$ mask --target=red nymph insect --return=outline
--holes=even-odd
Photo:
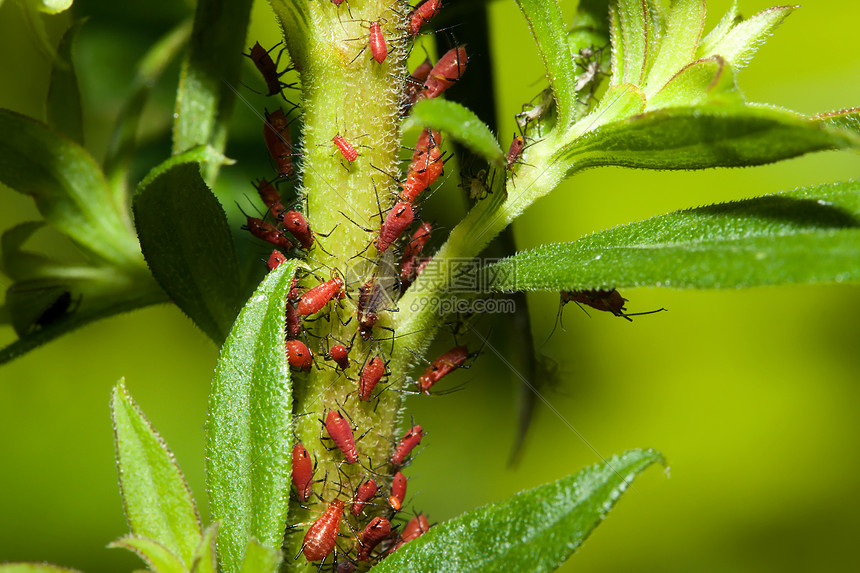
[[[327,281],[320,284],[304,293],[300,298],[297,305],[297,311],[299,315],[304,316],[314,314],[319,311],[333,298],[340,293],[343,287],[343,280],[339,277],[335,277]]]
[[[300,502],[306,502],[310,497],[312,492],[313,474],[313,464],[310,456],[306,448],[298,441],[292,450],[292,480],[297,492],[298,496]]]
[[[332,138],[332,141],[347,161],[352,162],[356,160],[358,156],[358,153],[351,143],[342,136],[338,134]]]
[[[462,367],[470,355],[466,346],[456,346],[446,352],[434,361],[419,378],[418,383],[419,391],[430,396],[430,389],[442,378],[457,368]]]
[[[390,505],[395,511],[399,511],[401,508],[406,494],[407,486],[407,482],[406,477],[399,471],[394,475],[391,490],[391,495],[388,500]]]
[[[278,218],[283,220],[284,227],[289,232],[297,239],[304,250],[309,250],[313,244],[314,238],[308,222],[302,213],[295,211],[288,211],[282,214]]]
[[[369,401],[376,386],[385,373],[385,363],[378,355],[364,365],[360,375],[359,394],[361,400],[365,401]]]
[[[246,227],[254,236],[278,247],[284,250],[291,250],[293,246],[292,242],[280,231],[273,225],[258,218],[248,216]]]
[[[349,369],[349,350],[343,345],[339,344],[331,347],[325,358],[332,360],[343,370]]]
[[[391,244],[395,242],[406,229],[411,225],[414,220],[414,214],[411,203],[405,201],[401,201],[394,205],[382,225],[379,237],[376,245],[378,253],[383,253]]]
[[[267,112],[264,127],[264,140],[267,148],[271,156],[277,167],[278,177],[287,177],[294,172],[292,157],[291,135],[287,117],[280,108],[270,114]]]
[[[506,157],[506,167],[509,169],[517,162],[525,146],[524,138],[521,136],[515,136],[511,144]]]
[[[382,31],[380,21],[370,22],[369,39],[369,45],[373,58],[380,64],[384,62],[387,56],[387,46],[385,38]]]
[[[327,414],[325,422],[325,427],[331,438],[342,453],[348,463],[358,463],[358,454],[353,433],[349,423],[345,417],[336,410],[332,410]]]
[[[429,99],[437,97],[457,82],[465,71],[467,63],[467,54],[465,49],[465,45],[447,51],[433,68],[425,82],[422,96]]]
[[[272,252],[267,261],[267,265],[270,271],[278,267],[288,259],[285,256],[285,255],[276,249],[272,251]]]
[[[408,172],[406,180],[403,184],[402,200],[412,202],[417,198],[420,193],[435,182],[442,173],[444,168],[441,149],[441,134],[434,130],[425,130],[419,135]]]
[[[304,537],[302,547],[299,555],[303,553],[308,561],[316,561],[325,559],[334,549],[344,507],[344,501],[336,500],[331,502],[325,511],[308,529]]]
[[[419,425],[415,425],[406,433],[398,444],[390,460],[392,465],[400,467],[411,452],[421,441],[423,437],[423,428]]]
[[[409,33],[413,36],[417,36],[422,25],[429,22],[432,18],[440,9],[441,0],[427,0],[417,6],[407,15],[408,29]]]
[[[309,371],[313,362],[313,357],[310,351],[302,341],[298,340],[287,340],[285,344],[288,361],[289,365],[304,371]]]
[[[369,560],[369,555],[377,545],[391,534],[391,526],[389,521],[382,517],[377,516],[372,519],[361,533],[359,537],[359,542],[358,561],[365,561]]]
[[[405,291],[414,280],[417,275],[417,271],[420,264],[418,260],[424,246],[429,239],[432,229],[431,225],[423,221],[404,249],[400,269],[401,292]]]
[[[354,498],[351,511],[353,515],[358,516],[363,510],[368,501],[376,495],[378,487],[374,479],[369,479],[360,485]]]

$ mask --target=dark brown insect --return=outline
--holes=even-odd
[[[597,289],[573,291],[562,291],[560,294],[560,314],[563,306],[570,302],[576,302],[579,306],[583,304],[600,311],[609,312],[615,316],[624,318],[632,322],[631,316],[635,316],[651,314],[667,310],[663,308],[651,311],[638,313],[625,313],[625,304],[628,300],[623,298],[616,289],[607,290]]]
[[[287,177],[293,174],[294,170],[292,155],[291,135],[288,120],[282,109],[278,109],[270,114],[267,112],[264,127],[264,140],[271,157],[277,168],[279,178]]]
[[[281,44],[277,44],[267,52],[257,41],[248,54],[242,54],[250,58],[262,75],[266,83],[268,91],[267,96],[279,94],[283,95],[282,90],[289,85],[281,82],[280,77],[290,69],[278,72],[277,68],[280,60],[280,53],[277,62],[272,59],[269,53]]]

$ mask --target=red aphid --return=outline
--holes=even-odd
[[[401,466],[405,460],[416,446],[420,443],[423,437],[423,428],[419,425],[415,425],[406,433],[398,444],[391,458],[392,465],[397,466]]]
[[[444,168],[444,163],[441,159],[441,134],[434,130],[425,130],[419,135],[408,172],[406,180],[403,184],[402,200],[412,202],[417,198],[420,193],[435,182],[442,173]]]
[[[338,134],[331,138],[337,148],[346,159],[350,162],[354,161],[358,158],[358,153],[351,143]]]
[[[379,21],[375,21],[370,23],[369,38],[369,44],[372,56],[380,64],[384,62],[387,56],[387,46],[385,38],[382,31],[381,26]]]
[[[432,18],[440,9],[441,0],[426,0],[410,12],[407,17],[408,27],[409,33],[413,36],[417,36],[422,25],[429,22]]]
[[[306,502],[310,497],[312,492],[313,474],[313,464],[310,455],[305,447],[298,441],[292,450],[292,480],[297,492],[298,496],[300,502]]]
[[[431,99],[437,97],[457,82],[465,71],[467,63],[467,54],[465,49],[465,45],[447,51],[433,68],[424,84],[424,89],[421,94],[423,98]]]
[[[406,229],[411,225],[414,220],[414,214],[411,203],[407,201],[401,201],[394,205],[382,225],[376,247],[379,254],[383,253],[391,244],[395,242]]]
[[[331,0],[331,1],[335,6],[339,6],[345,1],[343,0]]]
[[[301,319],[294,304],[288,302],[286,306],[286,312],[285,317],[287,336],[288,339],[294,339],[300,336],[302,330]]]
[[[511,144],[508,152],[506,158],[507,167],[510,168],[517,162],[525,146],[524,139],[522,136],[515,136]]]
[[[455,369],[463,366],[469,355],[467,347],[463,346],[456,346],[443,354],[433,362],[419,378],[418,382],[419,390],[425,394],[430,395],[430,390],[435,383]]]
[[[376,494],[378,490],[378,487],[374,479],[369,479],[360,485],[354,499],[351,511],[353,515],[357,516],[362,512],[364,507]]]
[[[256,188],[261,199],[266,206],[277,217],[277,210],[284,211],[281,201],[280,196],[277,190],[273,184],[264,179],[260,179],[255,185]]]
[[[368,401],[371,399],[373,391],[381,379],[385,372],[385,365],[382,359],[376,355],[370,362],[366,363],[362,370],[360,375],[359,394],[361,400]]]
[[[287,340],[285,344],[288,361],[289,365],[304,371],[309,371],[313,362],[313,357],[311,352],[301,340]]]
[[[349,350],[343,345],[338,344],[331,347],[325,359],[333,360],[343,371],[349,368]]]
[[[394,475],[391,490],[391,495],[388,500],[390,505],[395,511],[399,511],[401,508],[406,494],[407,486],[407,482],[406,477],[399,471]]]
[[[267,148],[271,156],[277,167],[279,177],[287,177],[294,172],[292,157],[291,135],[287,117],[280,108],[270,114],[267,113],[264,125],[264,140]]]
[[[279,94],[285,86],[279,79],[286,71],[278,73],[277,68],[277,64],[271,57],[269,53],[272,50],[266,51],[257,41],[248,54],[242,54],[251,59],[262,75],[266,83],[268,91],[267,96]]]
[[[283,222],[285,229],[293,235],[299,242],[304,250],[309,250],[313,244],[314,238],[308,222],[304,216],[299,211],[287,211],[279,217]]]
[[[331,502],[325,511],[308,529],[304,537],[301,551],[308,561],[317,561],[325,559],[334,549],[344,507],[344,501],[336,500]]]
[[[338,411],[332,410],[327,414],[325,422],[325,427],[331,438],[343,454],[348,463],[358,463],[358,454],[353,433],[349,423]]]
[[[300,298],[297,305],[297,311],[299,315],[304,316],[314,314],[319,311],[331,300],[340,293],[343,286],[343,280],[339,277],[335,277],[327,281],[320,284],[304,293]]]
[[[401,289],[405,291],[408,286],[414,280],[419,262],[418,258],[422,251],[424,246],[429,239],[432,229],[431,225],[423,221],[404,249],[400,267],[400,273]]]
[[[359,542],[358,561],[368,561],[370,554],[377,545],[391,534],[391,526],[389,521],[382,517],[377,516],[371,520],[359,536]]]
[[[429,522],[425,515],[423,513],[419,513],[416,517],[412,518],[406,525],[401,533],[399,541],[389,550],[393,552],[404,544],[415,539],[428,531],[430,527]]]
[[[292,250],[293,246],[292,242],[280,231],[273,225],[258,218],[248,216],[246,227],[254,236],[287,251]]]
[[[282,253],[276,249],[271,253],[268,259],[267,264],[270,271],[278,267],[287,260],[286,256]]]

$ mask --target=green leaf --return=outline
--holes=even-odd
[[[203,534],[201,542],[197,549],[191,569],[191,573],[218,573],[217,564],[216,549],[215,545],[217,534],[218,526],[217,522],[206,529]]]
[[[558,124],[565,128],[572,123],[576,104],[574,63],[567,37],[567,32],[557,0],[516,0],[525,17],[536,43],[545,67],[548,81],[555,95]]]
[[[221,153],[226,143],[228,123],[235,100],[235,88],[238,84],[242,55],[249,22],[252,0],[198,0],[188,54],[184,63],[177,96],[176,113],[173,136],[173,153],[177,154],[200,145],[210,145]],[[205,179],[211,183],[217,173],[219,164],[211,163],[206,165]]]
[[[47,102],[47,122],[54,129],[66,135],[77,143],[83,145],[84,139],[80,94],[72,57],[72,48],[78,33],[85,20],[79,20],[66,31],[61,40],[57,52],[57,57],[53,63],[50,80]]]
[[[738,13],[737,0],[732,0],[732,4],[729,9],[714,29],[711,30],[701,41],[698,48],[696,57],[700,57],[705,54],[709,53],[713,53],[713,48],[722,41],[732,28],[740,22],[741,18]]]
[[[658,92],[647,100],[646,111],[671,107],[688,106],[699,106],[707,103],[716,104],[743,104],[743,97],[737,86],[732,68],[726,64],[720,56],[715,56],[709,59],[692,62],[682,69],[672,78]]]
[[[188,570],[180,559],[168,549],[154,540],[135,536],[125,536],[109,544],[108,548],[125,548],[135,553],[144,560],[153,572],[158,573],[187,573]]]
[[[40,212],[48,222],[89,252],[120,267],[142,267],[143,263],[137,240],[132,231],[129,217],[114,202],[105,180],[95,161],[85,150],[68,138],[25,116],[6,110],[0,110],[0,133],[14,133],[15,137],[0,138],[0,180],[15,190],[33,197]]]
[[[693,60],[705,24],[705,0],[673,0],[668,16],[666,33],[662,40],[649,72],[644,88],[646,96],[658,90],[683,67]]]
[[[709,104],[695,107],[656,110],[621,121],[607,124],[572,143],[560,156],[574,171],[586,167],[611,165],[651,169],[694,169],[759,165],[773,162],[820,150],[849,148],[860,149],[860,137],[848,131],[833,128],[789,111],[758,105],[730,105]]]
[[[190,20],[180,24],[155,43],[138,63],[136,75],[132,82],[132,93],[124,104],[114,128],[104,161],[104,171],[119,204],[125,204],[127,195],[126,177],[136,146],[136,137],[144,106],[148,100],[151,89],[171,62],[176,58],[187,43],[191,33],[192,24]]]
[[[853,181],[793,190],[747,200],[676,212],[596,233],[567,244],[547,245],[517,254],[486,269],[494,290],[547,290],[552,291],[649,286],[680,288],[735,288],[783,284],[855,282],[860,280],[860,182]]]
[[[181,310],[187,314],[211,339],[220,344],[229,330],[240,306],[241,290],[237,254],[225,212],[200,175],[198,163],[182,163],[164,170],[143,182],[134,198],[134,214],[141,246],[147,263],[155,278]]]
[[[860,136],[860,106],[855,108],[845,109],[836,111],[824,112],[812,116],[812,119],[831,126],[851,131],[854,134]]]
[[[697,58],[706,58],[716,55],[720,55],[738,71],[747,65],[761,46],[777,27],[798,6],[777,6],[765,10],[746,20],[739,23],[727,31],[721,38],[703,43],[697,54]],[[723,21],[718,27],[722,32]]]
[[[251,538],[248,544],[240,573],[275,573],[281,560],[281,552],[276,550],[264,547]]]
[[[58,566],[45,563],[5,563],[0,565],[0,573],[81,573],[77,570]]]
[[[654,463],[664,463],[661,455],[653,450],[632,450],[557,481],[517,494],[502,502],[480,508],[432,528],[427,533],[404,545],[373,568],[380,573],[407,571],[414,572],[452,572],[519,571],[540,572],[554,570],[564,562],[603,519],[637,475]]]
[[[443,132],[485,158],[489,161],[498,164],[504,164],[505,156],[497,140],[488,127],[469,109],[455,102],[442,99],[426,99],[421,101],[413,108],[412,115],[419,122],[426,127],[431,127]]]
[[[4,231],[0,240],[0,252],[2,252],[2,272],[17,281],[39,277],[45,269],[57,264],[41,254],[24,250],[22,245],[27,242],[34,233],[45,227],[44,221],[34,221],[21,223]]]
[[[213,517],[223,524],[217,541],[221,567],[225,573],[234,573],[240,571],[248,541],[256,538],[265,548],[280,549],[286,524],[291,478],[291,451],[293,447],[290,374],[284,344],[286,300],[298,262],[287,261],[268,274],[240,313],[221,351],[214,378],[206,427],[206,476]]]
[[[121,380],[114,388],[111,398],[111,411],[114,430],[117,463],[121,491],[127,518],[133,535],[157,543],[185,564],[183,569],[190,568],[202,539],[198,514],[188,485],[172,453],[134,402]]]
[[[627,83],[642,86],[649,60],[653,58],[658,48],[656,31],[649,10],[649,3],[644,0],[612,0],[610,11],[610,31],[613,51],[611,86]]]

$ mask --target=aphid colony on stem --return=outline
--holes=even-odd
[[[471,354],[460,344],[431,363],[412,391],[402,388],[408,373],[388,369],[400,335],[390,325],[390,313],[399,311],[397,302],[433,258],[426,251],[433,227],[420,219],[421,205],[444,172],[443,134],[428,128],[420,132],[402,176],[372,163],[375,142],[356,143],[366,135],[337,121],[310,146],[307,133],[294,146],[290,128],[297,116],[279,107],[264,114],[263,139],[275,174],[253,184],[266,210],[258,217],[246,216],[246,229],[256,238],[274,246],[266,261],[270,270],[295,257],[303,261],[287,296],[284,350],[295,381],[294,394],[297,406],[313,391],[315,380],[326,381],[321,407],[295,415],[297,440],[292,452],[292,498],[290,522],[304,532],[299,553],[309,562],[324,562],[333,554],[332,570],[349,571],[372,564],[430,529],[425,514],[403,519],[408,479],[404,474],[425,434],[422,426],[415,424],[396,441],[382,435],[396,425],[397,413],[391,407],[377,423],[371,418],[385,395],[401,397],[403,392],[430,395],[433,385],[466,363]],[[326,4],[336,16],[345,35],[337,48],[353,50],[343,58],[344,67],[388,78],[394,68],[402,71],[391,83],[399,88],[391,121],[400,121],[419,100],[439,97],[463,76],[469,59],[464,44],[452,48],[434,63],[428,58],[408,75],[404,64],[407,51],[442,8],[442,0],[426,0],[400,12],[391,6],[364,19],[357,17],[366,7],[333,0]],[[360,178],[365,171],[388,176],[391,186],[381,195],[373,183],[363,191],[379,205],[364,251],[343,254],[339,242],[345,233],[324,235],[312,232],[314,196],[308,178],[316,175],[307,150],[324,149],[324,160],[336,166],[342,186]],[[257,42],[247,54],[267,84],[267,96],[284,96],[283,89],[293,86],[280,80],[288,70],[279,70],[279,60]],[[282,199],[283,186],[297,186],[301,177],[304,209]],[[360,26],[367,41],[357,49],[352,32]],[[362,114],[364,109],[340,109],[340,114]],[[371,57],[358,58],[355,52],[368,49]],[[340,206],[345,217],[353,206],[347,203]]]

